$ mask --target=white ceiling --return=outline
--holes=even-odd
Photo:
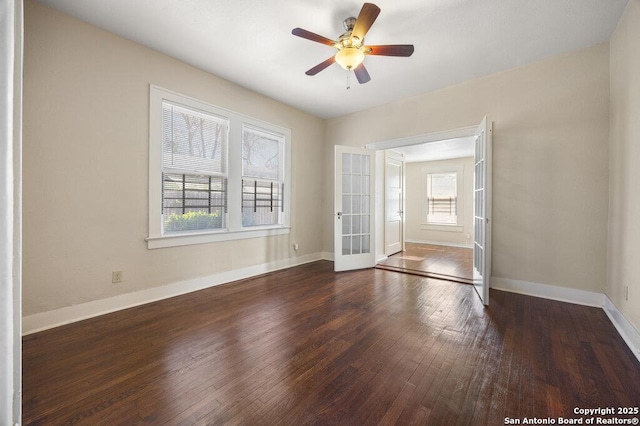
[[[392,148],[393,151],[403,154],[406,163],[415,162],[432,161],[468,157],[473,157],[475,148],[474,137],[466,137],[432,142],[414,145]]]
[[[38,0],[49,6],[280,101],[323,118],[334,117],[423,93],[467,80],[608,41],[628,0],[374,0],[382,11],[366,37],[366,44],[415,44],[415,52],[411,58],[366,57],[365,64],[373,80],[360,86],[352,76],[351,90],[346,90],[346,71],[335,64],[313,77],[305,76],[305,71],[331,56],[336,49],[291,35],[292,28],[300,27],[332,39],[343,33],[342,22],[348,16],[357,16],[363,2],[357,0]]]

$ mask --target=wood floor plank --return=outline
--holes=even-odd
[[[471,286],[376,269],[335,273],[331,262],[322,261],[216,287],[33,334],[23,339],[23,424],[135,425],[234,424],[298,425],[347,424],[440,424],[471,425],[504,424],[504,417],[571,417],[575,407],[640,406],[640,365],[602,310],[491,290],[491,306],[484,307]]]

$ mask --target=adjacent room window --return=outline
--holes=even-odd
[[[152,85],[150,89],[149,194],[149,227],[148,248],[155,248],[284,234],[289,232],[290,154],[290,130],[205,103]]]
[[[284,193],[284,175],[282,166],[284,162],[284,139],[282,135],[274,134],[264,130],[250,126],[244,126],[242,137],[242,223],[243,227],[259,226],[280,224],[284,207],[283,199]]]
[[[450,225],[454,225],[458,223],[457,206],[457,173],[455,172],[435,173],[427,173],[427,224]]]

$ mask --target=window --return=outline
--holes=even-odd
[[[150,89],[149,229],[148,248],[155,248],[284,234],[288,233],[289,211],[290,130],[267,123],[153,86]]]
[[[284,183],[282,169],[284,149],[284,139],[281,135],[273,134],[246,125],[243,129],[242,142],[242,222],[243,227],[267,225],[273,225],[281,223],[283,208]]]
[[[206,230],[225,229],[226,205],[227,201],[226,190],[226,153],[229,123],[227,119],[180,106],[164,101],[162,107],[162,216],[163,234]]]
[[[448,172],[444,173],[427,173],[427,224],[433,224],[454,225],[458,223],[457,212],[457,172]]]

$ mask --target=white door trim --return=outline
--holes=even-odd
[[[383,150],[401,147],[441,141],[451,139],[469,137],[474,137],[478,126],[476,125],[441,131],[406,137],[375,142],[366,144],[364,148],[375,150]],[[383,250],[380,252],[376,251],[376,257],[380,259],[385,257],[384,251],[385,247],[384,241],[380,241],[380,246],[376,244],[377,250]],[[381,211],[376,209],[376,220],[380,220],[384,225],[385,219],[384,205]],[[386,232],[382,224],[382,236]]]
[[[426,143],[437,142],[445,140],[474,136],[477,129],[477,125],[472,126],[449,130],[401,138],[375,142],[365,145],[365,148],[376,150],[383,150],[406,146],[417,145]]]
[[[22,0],[1,0],[0,5],[0,97],[0,170],[0,237],[0,326],[0,424],[19,424],[21,416],[21,240],[21,162],[22,143],[21,139],[22,117],[22,86],[23,8]]]

